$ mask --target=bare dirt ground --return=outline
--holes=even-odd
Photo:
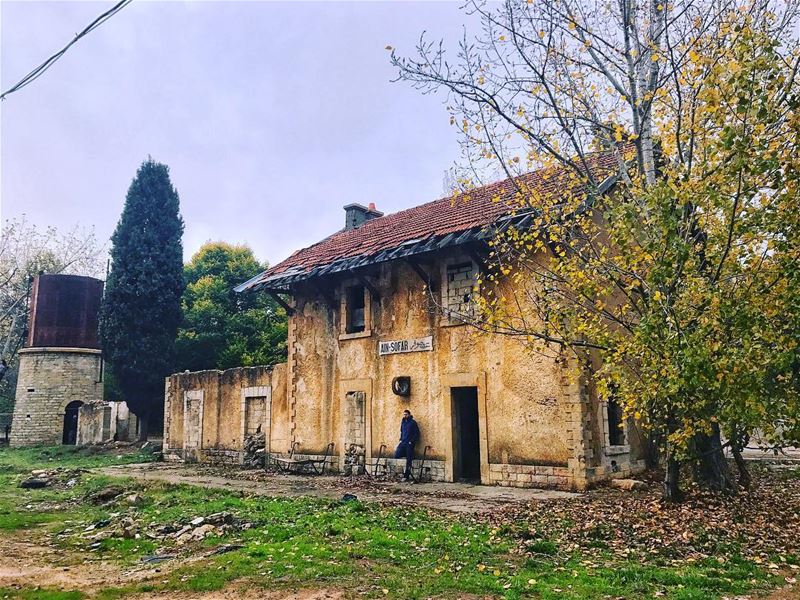
[[[137,600],[160,598],[174,600],[300,600],[341,600],[345,597],[342,591],[323,589],[310,589],[294,591],[276,591],[272,592],[249,588],[242,584],[236,584],[219,591],[199,593],[181,593],[171,592],[160,594],[154,594],[150,593],[146,595],[128,597]]]
[[[32,540],[30,531],[19,536],[3,539],[3,551],[0,555],[0,587],[10,588],[21,587],[29,588],[34,580],[39,587],[79,590],[89,594],[108,588],[162,578],[171,570],[167,563],[157,568],[138,568],[123,570],[114,565],[96,560],[81,562],[74,557],[65,557],[63,551]],[[165,599],[174,600],[343,600],[347,597],[343,591],[334,589],[266,590],[247,585],[247,581],[237,581],[218,591],[202,592],[167,592],[139,594],[127,596],[133,600]],[[734,600],[799,600],[800,590],[795,586],[786,586],[766,596],[740,596]]]
[[[362,501],[419,506],[439,510],[472,514],[492,511],[510,505],[527,503],[531,501],[578,498],[580,494],[551,490],[497,487],[457,483],[424,483],[416,484],[332,476],[291,475],[217,468],[204,466],[170,463],[148,463],[107,467],[97,470],[105,475],[171,483],[240,491],[275,497],[296,497],[307,496],[338,499],[344,494],[354,494]]]
[[[2,541],[3,550],[0,554],[0,588],[30,588],[32,584],[42,588],[53,588],[63,590],[78,590],[90,595],[104,589],[151,581],[158,581],[173,569],[204,558],[203,555],[162,564],[157,567],[136,567],[125,570],[116,565],[98,560],[84,560],[78,556],[46,544],[37,531],[29,530],[14,536],[3,536]],[[137,600],[156,598],[180,600],[227,600],[231,599],[252,600],[260,599],[273,600],[340,600],[345,597],[342,591],[331,589],[278,590],[269,591],[247,586],[245,582],[237,582],[220,591],[206,592],[175,592],[151,593],[128,596]]]

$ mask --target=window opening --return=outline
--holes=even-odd
[[[347,311],[346,333],[356,333],[365,331],[366,326],[365,319],[365,288],[362,286],[352,286],[347,289],[346,305]]]

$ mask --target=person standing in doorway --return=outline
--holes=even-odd
[[[406,481],[410,480],[412,475],[412,467],[415,445],[419,439],[420,435],[420,429],[409,410],[404,410],[400,430],[400,442],[396,449],[395,456],[397,459],[405,457],[406,461],[406,465],[403,479]]]

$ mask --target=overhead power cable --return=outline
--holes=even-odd
[[[96,18],[84,29],[80,32],[65,46],[61,50],[54,54],[20,80],[20,81],[7,90],[0,94],[0,100],[5,100],[6,96],[25,87],[34,81],[50,68],[57,60],[63,56],[72,45],[98,27],[133,1],[131,0],[120,0],[111,8]]]

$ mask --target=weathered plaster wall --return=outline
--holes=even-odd
[[[550,480],[532,481],[512,475],[510,485],[531,483],[568,486],[569,469],[583,469],[586,465],[581,422],[592,426],[589,393],[569,380],[556,357],[531,354],[513,337],[482,333],[464,324],[453,324],[438,312],[423,290],[423,282],[412,268],[399,260],[385,265],[369,278],[381,297],[372,301],[367,332],[343,335],[341,322],[343,289],[359,280],[342,281],[334,292],[336,301],[327,300],[312,286],[298,288],[296,296],[296,312],[290,323],[289,370],[290,383],[289,402],[295,406],[295,436],[301,453],[320,454],[328,442],[336,443],[336,454],[342,455],[346,433],[344,402],[347,392],[364,391],[367,397],[367,459],[377,456],[382,443],[392,452],[398,440],[401,414],[405,407],[412,411],[423,430],[417,454],[430,445],[429,457],[439,461],[453,460],[450,386],[480,384],[481,435],[484,439],[482,479],[488,482],[510,479],[498,469],[489,469],[489,465],[539,466]],[[378,356],[379,340],[420,338],[433,335],[433,351]],[[436,293],[441,300],[447,264],[466,260],[464,256],[452,254],[426,268],[440,286]],[[412,393],[408,399],[391,393],[392,377],[411,375]],[[444,476],[452,477],[452,469]]]
[[[369,293],[365,308],[367,327],[364,332],[346,333],[342,318],[345,313],[345,288],[364,282],[356,278],[338,281],[334,289],[320,284],[299,285],[294,291],[295,311],[288,324],[288,362],[282,365],[173,375],[166,380],[165,449],[187,459],[235,461],[240,455],[245,427],[243,391],[269,389],[268,446],[272,453],[287,453],[295,442],[297,455],[321,456],[330,442],[335,444],[331,466],[342,468],[348,444],[355,438],[364,440],[366,465],[373,468],[379,454],[393,456],[403,409],[410,409],[422,428],[416,465],[427,445],[429,474],[433,479],[453,480],[455,472],[451,387],[475,386],[478,396],[481,482],[500,485],[580,488],[605,477],[631,473],[641,466],[636,460],[638,445],[608,448],[602,404],[598,399],[589,374],[577,378],[575,366],[555,351],[544,354],[529,353],[516,337],[481,332],[441,314],[442,297],[446,297],[447,264],[461,264],[469,258],[452,251],[423,266],[437,285],[432,300],[417,272],[402,260],[386,264],[367,277],[376,294]],[[433,350],[380,356],[377,348],[380,341],[423,338],[433,336]],[[345,400],[353,391],[364,394],[363,418],[353,423]],[[411,397],[396,396],[390,388],[393,377],[411,376]],[[387,464],[394,473],[402,468],[401,460]],[[193,408],[192,416],[183,414],[188,401]],[[201,448],[188,448],[201,438]],[[501,284],[500,293],[511,292]]]
[[[285,394],[285,364],[280,365],[239,368],[222,371],[216,370],[176,374],[167,378],[165,388],[165,415],[164,446],[165,454],[186,458],[224,462],[238,462],[243,445],[246,398],[251,397],[265,398],[266,411],[262,412],[264,419],[262,431],[270,432],[270,444],[282,445],[287,436],[286,432],[288,425]],[[284,421],[272,428],[275,415]],[[192,409],[186,412],[186,407],[191,405]]]
[[[94,402],[102,400],[103,387],[100,381],[100,350],[73,348],[25,348],[20,351],[19,369],[10,442],[11,446],[26,446],[42,444],[60,444],[62,439],[65,408],[71,401]]]

